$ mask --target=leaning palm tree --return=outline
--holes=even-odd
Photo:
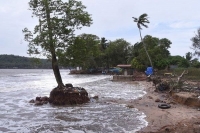
[[[138,17],[140,18],[131,17],[135,20],[133,21],[137,23],[138,30],[139,28],[140,37],[144,47],[146,53],[149,59],[149,61],[152,67],[153,67],[151,59],[146,48],[146,46],[144,42],[141,34],[141,30],[142,30],[141,26],[145,26],[143,27],[148,28],[148,26],[144,23],[150,23],[148,19],[147,20],[148,16],[147,18],[148,15],[145,13],[140,16]]]

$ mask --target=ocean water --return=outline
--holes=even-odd
[[[35,106],[34,104],[30,104],[29,101],[37,96],[49,96],[50,91],[56,86],[56,82],[52,70],[32,69],[0,69],[0,132],[15,133],[133,133],[144,127],[148,124],[144,119],[145,115],[134,108],[129,108],[122,104],[118,104],[114,102],[109,102],[109,101],[121,99],[129,101],[144,95],[143,86],[140,84],[129,84],[125,82],[113,82],[109,80],[113,77],[106,75],[69,75],[69,70],[61,70],[61,73],[64,83],[71,83],[75,86],[84,88],[88,91],[89,95],[98,95],[99,99],[96,101],[94,100],[86,104],[74,106],[54,106],[49,104],[41,106]],[[108,102],[105,100],[109,99]]]

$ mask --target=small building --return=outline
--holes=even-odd
[[[120,64],[116,66],[119,67],[122,69],[122,74],[126,76],[127,75],[133,75],[133,67],[132,69],[130,64]]]
[[[130,64],[120,64],[116,66],[122,69],[122,75],[113,75],[113,81],[133,81],[134,80],[133,75],[133,67],[132,69]]]

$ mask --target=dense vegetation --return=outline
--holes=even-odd
[[[104,38],[99,38],[98,36],[90,34],[82,34],[77,36],[75,40],[69,46],[66,52],[65,51],[65,56],[58,56],[59,61],[60,65],[67,67],[76,67],[78,66],[84,69],[103,67],[104,68],[115,67],[119,64],[132,64],[133,68],[138,68],[136,69],[142,70],[146,68],[150,63],[144,49],[142,42],[138,42],[133,45],[123,39],[117,39],[113,41],[108,41]],[[166,68],[171,65],[176,66],[180,68],[186,68],[191,67],[196,68],[200,68],[200,63],[197,58],[193,58],[191,52],[186,53],[186,56],[184,57],[178,55],[176,56],[171,56],[169,50],[168,50],[172,44],[170,40],[163,38],[160,39],[149,35],[144,36],[144,41],[146,45],[147,50],[152,58],[152,60],[154,67],[161,70]],[[46,59],[39,59],[23,57],[11,55],[0,55],[0,68],[29,68],[27,69],[34,68],[51,68],[51,62]]]
[[[133,45],[123,39],[117,39],[113,41],[108,41],[104,38],[99,38],[98,36],[90,34],[83,34],[78,36],[77,36],[75,40],[69,46],[65,53],[65,56],[59,56],[59,61],[62,65],[76,67],[78,66],[84,68],[82,69],[96,68],[100,67],[105,68],[115,67],[119,64],[132,64],[132,67],[143,71],[146,67],[151,65],[149,61],[142,42],[138,42]],[[146,45],[146,49],[150,56],[153,64],[154,68],[161,70],[166,68],[172,65],[177,67],[186,68],[191,67],[200,68],[200,64],[197,58],[192,58],[192,53],[188,52],[185,57],[179,56],[180,55],[175,56],[171,56],[169,49],[171,45],[171,41],[166,38],[161,38],[161,39],[147,35],[142,39]]]
[[[27,69],[34,69],[38,68],[43,69],[47,69],[51,68],[51,62],[50,62],[46,59],[40,59],[24,57],[12,55],[0,55],[0,69],[10,69],[14,68]]]
[[[99,38],[98,36],[90,34],[82,34],[77,36],[75,40],[71,43],[66,51],[64,56],[58,54],[59,64],[66,67],[75,67],[79,66],[86,70],[92,68],[100,68],[98,67],[106,68],[115,67],[119,64],[132,64],[133,68],[139,69],[140,70],[144,70],[150,63],[146,54],[142,43],[138,42],[133,45],[123,39],[117,39],[113,41],[108,41],[104,38]],[[150,56],[151,56],[154,67],[160,70],[164,69],[171,65],[176,66],[180,68],[186,68],[191,67],[200,68],[200,63],[197,58],[192,58],[192,53],[188,52],[185,57],[179,56],[180,55],[174,56],[170,55],[169,49],[171,45],[171,41],[165,38],[160,39],[149,35],[144,36],[144,41],[146,45],[146,48]],[[11,55],[0,55],[0,68],[51,68],[51,61],[44,59],[39,59],[23,57]]]
[[[146,29],[149,27],[145,23],[150,23],[148,20],[147,14],[143,14],[138,18],[134,18],[134,22],[136,22],[140,32],[141,42],[137,42],[133,45],[121,38],[113,41],[107,41],[104,37],[100,40],[98,36],[90,34],[85,34],[79,35],[72,41],[71,41],[69,46],[64,55],[58,55],[58,58],[61,64],[74,67],[78,66],[83,68],[85,70],[91,68],[95,68],[100,67],[109,69],[110,67],[114,67],[120,64],[131,64],[133,68],[143,71],[147,66],[151,66],[155,69],[159,69],[160,70],[168,68],[171,66],[176,67],[182,68],[186,68],[191,67],[200,68],[200,63],[197,58],[193,58],[194,54],[190,52],[186,53],[185,57],[178,56],[171,56],[169,49],[172,43],[169,39],[165,38],[160,38],[150,36],[152,35],[147,35],[142,38],[141,31],[143,25]],[[193,46],[195,50],[196,55],[199,48],[199,35],[191,39],[193,42]],[[198,33],[200,34],[199,30]]]

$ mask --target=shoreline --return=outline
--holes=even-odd
[[[132,103],[134,107],[145,114],[146,116],[145,120],[148,122],[148,126],[144,128],[143,128],[139,131],[136,133],[147,133],[151,132],[156,133],[174,132],[181,133],[200,133],[200,110],[199,112],[196,108],[185,106],[187,105],[182,105],[175,102],[173,100],[167,93],[155,92],[155,88],[152,84],[151,82],[147,82],[141,81],[140,80],[141,84],[145,84],[145,88],[146,94],[142,97],[137,99]],[[167,109],[162,109],[158,108],[158,104],[163,102],[171,105],[171,108]],[[160,101],[161,102],[156,102],[156,101]]]
[[[197,108],[191,107],[174,102],[172,98],[167,93],[163,92],[154,92],[155,88],[152,84],[151,82],[141,81],[132,81],[134,82],[130,82],[130,84],[134,84],[137,82],[140,84],[146,93],[145,95],[141,97],[134,100],[130,100],[128,101],[120,100],[116,102],[120,104],[125,104],[130,108],[134,108],[138,109],[138,111],[142,112],[146,115],[145,119],[148,123],[147,127],[141,129],[136,133],[200,133],[200,111],[197,110]],[[162,109],[158,108],[158,104],[160,104],[161,103],[167,103],[171,105],[171,108],[167,109]]]

